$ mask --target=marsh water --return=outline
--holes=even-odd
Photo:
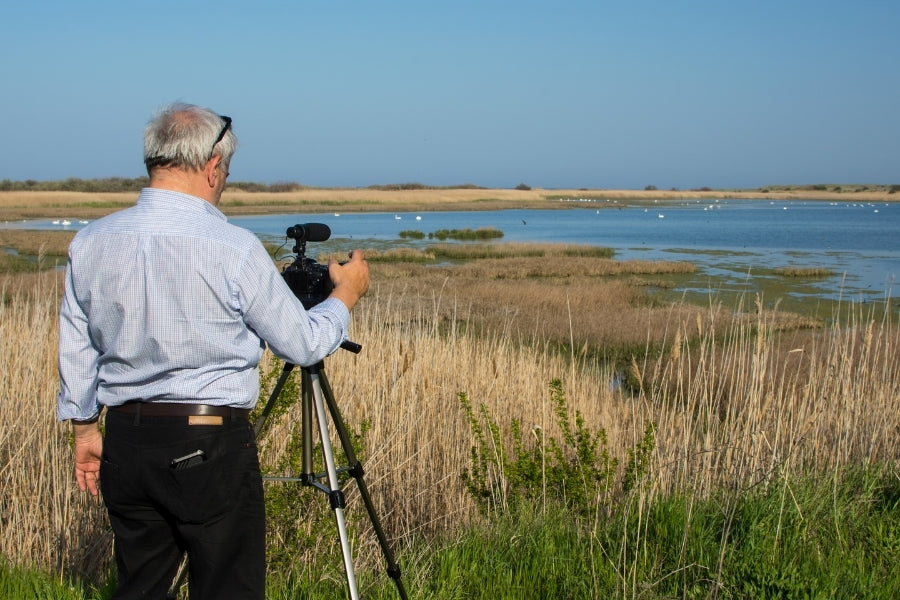
[[[427,235],[442,229],[493,227],[504,232],[500,242],[561,242],[613,248],[616,259],[671,260],[692,262],[712,278],[742,283],[757,277],[770,277],[776,268],[826,269],[831,274],[808,281],[800,293],[826,298],[841,298],[865,301],[893,297],[893,287],[900,273],[900,204],[739,200],[660,203],[651,207],[620,207],[601,201],[569,203],[573,208],[557,210],[524,210],[342,214],[273,215],[231,218],[232,222],[273,241],[284,238],[286,227],[295,223],[324,222],[332,229],[332,242],[344,246],[425,246],[436,242]],[[420,231],[427,237],[418,241],[399,237],[402,231]]]
[[[718,281],[747,282],[772,276],[775,269],[786,267],[827,270],[830,274],[811,279],[792,292],[825,298],[870,301],[894,296],[894,286],[900,274],[900,203],[866,202],[726,200],[690,200],[635,207],[618,206],[613,200],[568,201],[564,210],[526,210],[328,214],[291,214],[231,217],[229,222],[251,230],[267,241],[284,241],[287,227],[298,223],[321,222],[331,227],[331,240],[320,244],[323,251],[354,247],[426,246],[436,242],[427,235],[442,229],[494,227],[504,233],[498,242],[560,242],[613,248],[616,259],[669,260],[692,262],[697,265],[702,274]],[[0,224],[0,227],[21,227],[41,229],[81,227],[85,224],[73,219],[66,225],[47,220]],[[426,236],[421,241],[400,236],[405,231],[419,231]],[[315,257],[319,244],[312,243],[306,254]]]

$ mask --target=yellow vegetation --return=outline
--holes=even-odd
[[[658,492],[685,489],[702,494],[722,485],[740,489],[758,485],[788,485],[790,473],[898,458],[895,440],[900,423],[900,366],[898,328],[875,314],[847,306],[846,325],[803,335],[782,331],[781,316],[766,311],[679,306],[635,308],[627,284],[596,281],[572,294],[565,284],[525,280],[497,281],[450,277],[427,286],[390,266],[394,274],[379,271],[370,293],[353,314],[352,337],[364,346],[359,356],[343,351],[326,360],[327,373],[346,421],[354,429],[365,419],[372,425],[365,439],[367,480],[388,533],[400,539],[451,531],[477,512],[460,480],[473,441],[456,396],[463,391],[476,405],[484,403],[506,428],[513,418],[553,435],[555,422],[548,396],[548,381],[561,378],[570,410],[584,413],[589,428],[607,430],[611,452],[620,458],[641,439],[646,421],[656,423],[657,443],[649,486]],[[0,375],[0,477],[2,483],[3,557],[70,574],[95,574],[109,562],[111,541],[103,507],[77,492],[72,474],[67,425],[55,421],[57,309],[61,291],[57,273],[30,275],[14,294],[9,291],[14,278],[6,280],[0,311],[0,348],[5,360]],[[582,352],[619,337],[642,339],[648,351],[622,373]],[[289,423],[300,416],[294,411],[270,424],[263,450],[263,462],[272,465],[288,441]],[[350,526],[366,522],[354,486],[348,486]],[[380,555],[373,540],[361,553],[378,563]],[[624,375],[637,389],[634,395],[613,383]],[[591,321],[604,321],[608,329],[592,331]],[[561,341],[564,351],[549,351]]]
[[[294,191],[273,193],[225,189],[220,208],[227,214],[263,214],[299,212],[314,213],[332,212],[336,209],[346,212],[381,211],[488,210],[511,208],[567,208],[580,199],[591,198],[605,204],[641,203],[689,199],[798,199],[844,201],[897,201],[897,195],[888,193],[888,188],[841,192],[794,188],[765,191],[755,190],[671,191],[617,190],[475,189],[471,188],[390,190],[361,188],[305,188]],[[0,221],[42,217],[95,218],[134,204],[138,193],[0,191]]]

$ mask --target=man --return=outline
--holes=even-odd
[[[259,396],[258,363],[266,344],[280,359],[302,366],[313,364],[335,351],[346,338],[350,311],[369,286],[369,268],[358,250],[344,266],[332,260],[327,269],[335,287],[329,297],[306,312],[284,281],[260,241],[249,231],[230,225],[218,208],[236,143],[229,118],[193,105],[177,104],[163,109],[144,130],[144,158],[151,184],[141,192],[135,206],[101,219],[81,230],[70,245],[64,296],[60,315],[58,419],[73,421],[76,484],[96,496],[101,489],[114,533],[118,584],[114,598],[163,598],[174,577],[183,552],[188,552],[191,599],[264,598],[265,581],[265,537],[263,492],[256,448],[248,417]],[[97,420],[106,406],[105,438],[101,436]]]

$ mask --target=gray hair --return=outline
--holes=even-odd
[[[237,140],[230,126],[230,121],[208,109],[184,103],[175,103],[161,109],[148,124],[144,132],[144,162],[149,174],[154,167],[172,167],[196,171],[201,170],[213,156],[221,155],[223,166],[226,171],[237,146]],[[216,139],[223,131],[224,135],[217,144]]]

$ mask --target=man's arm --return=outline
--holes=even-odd
[[[240,310],[245,322],[268,346],[278,358],[300,366],[314,364],[334,352],[346,338],[349,321],[349,307],[355,305],[361,295],[367,290],[369,283],[368,266],[360,252],[354,252],[353,257],[343,266],[336,262],[328,268],[335,288],[329,297],[307,311],[279,273],[264,247],[257,241],[250,250],[250,254],[241,269],[238,279]]]
[[[99,472],[102,449],[102,436],[98,426],[99,408],[96,403],[96,370],[97,351],[92,347],[87,330],[87,317],[76,302],[71,261],[67,266],[65,289],[59,320],[59,359],[60,391],[58,400],[57,415],[60,420],[72,420],[74,436],[74,468],[76,481],[80,490],[89,492],[96,497],[99,493]]]

